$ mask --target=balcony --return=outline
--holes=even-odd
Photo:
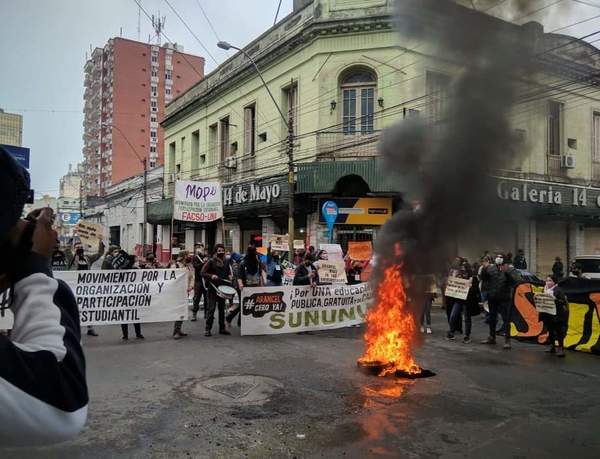
[[[561,165],[561,155],[552,155],[548,154],[547,157],[547,161],[548,175],[551,177],[566,177],[566,170]]]
[[[359,133],[347,134],[337,131],[321,131],[316,133],[316,137],[318,160],[330,160],[357,159],[368,158],[377,156],[377,146],[381,131],[373,131],[372,133],[364,134]]]

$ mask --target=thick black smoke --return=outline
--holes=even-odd
[[[513,161],[519,147],[509,120],[511,110],[517,99],[516,78],[527,72],[533,58],[533,45],[523,29],[447,0],[398,0],[399,29],[402,37],[414,43],[429,43],[436,55],[457,67],[449,91],[448,108],[441,126],[434,128],[424,115],[405,120],[384,134],[381,144],[381,152],[388,170],[401,177],[400,187],[405,191],[405,202],[419,201],[418,210],[409,209],[398,212],[383,229],[377,243],[377,251],[384,265],[389,264],[393,245],[400,242],[404,267],[408,274],[444,273],[450,260],[456,256],[456,239],[468,228],[478,225],[483,232],[488,225],[501,225],[501,219],[491,195],[489,175],[492,170],[505,168]],[[417,300],[420,292],[409,288],[409,295]],[[414,282],[412,289],[421,290]]]

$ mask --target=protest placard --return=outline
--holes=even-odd
[[[295,276],[295,269],[291,267],[284,269],[284,275],[282,281],[283,285],[293,285],[293,281]]]
[[[445,296],[462,300],[466,300],[472,283],[472,279],[463,279],[452,276],[448,278],[445,292]]]
[[[260,287],[243,288],[242,293],[242,308],[241,335],[255,335],[293,333],[304,331],[333,329],[345,327],[362,323],[372,299],[372,292],[368,282],[356,285],[302,286]]]
[[[323,283],[347,283],[347,279],[346,275],[344,262],[341,260],[318,260],[315,264],[318,269],[319,281]]]
[[[372,245],[371,241],[348,241],[348,255],[352,260],[365,261],[370,260],[372,256],[373,252]]]
[[[288,239],[287,235],[272,235],[269,240],[271,246],[271,250],[274,251],[285,252],[289,251],[289,246]]]
[[[304,240],[295,240],[294,239],[293,244],[295,250],[300,250],[305,249],[305,244]]]
[[[319,244],[319,249],[327,252],[329,260],[343,260],[343,252],[340,244]]]
[[[556,315],[556,306],[555,297],[551,294],[542,293],[538,293],[534,295],[534,302],[536,310],[541,313],[545,313],[551,315]]]
[[[75,231],[79,237],[81,244],[83,245],[84,251],[92,253],[98,252],[100,242],[103,237],[103,226],[99,224],[94,223],[83,220],[79,220],[75,228]]]
[[[74,293],[80,313],[81,326],[130,323],[169,322],[188,319],[187,302],[187,269],[150,269],[145,270],[64,271],[55,273],[55,277],[66,282]]]
[[[174,220],[193,222],[211,222],[223,218],[221,184],[218,182],[178,181],[175,182],[175,193],[173,213]]]

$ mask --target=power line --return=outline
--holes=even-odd
[[[209,18],[200,2],[200,0],[196,0],[196,2],[200,9],[204,17],[213,33],[219,42],[221,39],[216,31],[214,26],[213,26],[212,22]]]
[[[192,29],[186,23],[181,16],[168,0],[164,0],[165,2],[173,12],[180,20],[186,28],[192,35],[205,51],[210,58],[219,66],[219,63],[204,44],[198,37]]]

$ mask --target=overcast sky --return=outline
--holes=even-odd
[[[38,197],[45,193],[57,195],[59,178],[68,170],[68,164],[82,161],[83,81],[83,66],[90,47],[103,46],[109,38],[122,34],[126,38],[137,39],[138,7],[133,0],[0,0],[0,15],[2,19],[0,30],[0,108],[24,115],[23,144],[31,149],[31,170],[33,186]],[[198,4],[202,5],[220,38],[243,46],[271,26],[277,9],[278,0],[168,0],[218,61],[222,62],[228,56],[215,45],[217,39],[207,23]],[[600,0],[527,0],[529,11],[543,10],[518,21],[538,20],[544,23],[548,31],[600,15]],[[217,66],[171,10],[165,0],[142,0],[142,5],[151,14],[166,15],[165,33],[170,39],[184,45],[185,51],[206,57],[206,73]],[[559,32],[577,36],[581,36],[600,29],[600,17]],[[510,14],[502,9],[519,0],[474,0],[475,6],[483,10],[494,4],[501,4],[499,8],[489,11],[502,15]],[[146,42],[152,29],[149,20],[141,13],[141,39]],[[283,0],[279,18],[291,13],[292,0]]]

